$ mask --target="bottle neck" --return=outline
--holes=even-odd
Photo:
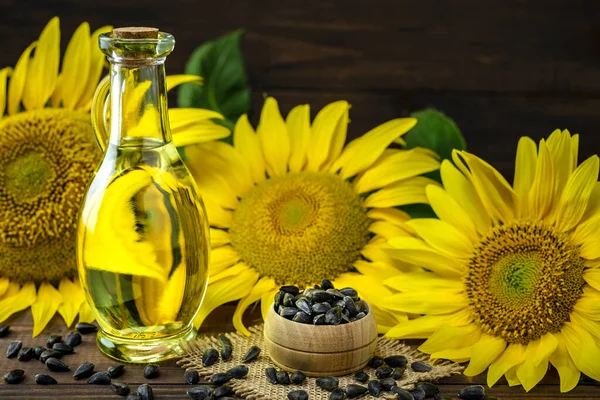
[[[111,63],[111,94],[110,143],[119,146],[144,146],[153,147],[163,145],[171,141],[171,136],[168,115],[166,81],[165,77],[164,58],[153,60],[153,63],[135,63],[137,64],[115,62]]]

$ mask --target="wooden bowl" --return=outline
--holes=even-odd
[[[271,306],[264,325],[264,333],[265,345],[272,360],[279,368],[288,371],[301,371],[310,376],[340,376],[352,373],[364,368],[371,358],[376,348],[377,334],[377,328],[375,318],[370,309],[365,317],[357,321],[336,326],[326,325],[314,325],[298,323],[281,317]]]

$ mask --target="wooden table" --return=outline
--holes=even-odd
[[[75,381],[72,377],[72,373],[51,373],[60,384],[52,386],[40,386],[35,384],[33,379],[36,373],[49,373],[44,365],[36,360],[21,362],[15,359],[7,359],[4,354],[9,343],[14,340],[21,340],[24,346],[32,347],[45,344],[47,337],[51,334],[66,335],[69,331],[61,320],[55,318],[38,338],[31,339],[32,323],[30,312],[25,312],[8,321],[11,326],[10,334],[6,338],[0,339],[0,375],[7,371],[18,368],[27,371],[23,383],[16,385],[10,385],[0,382],[0,399],[92,399],[119,399],[108,386],[87,385],[85,380]],[[510,388],[503,379],[495,386],[488,390],[489,395],[501,399],[509,400],[544,399],[600,399],[600,384],[585,377],[576,389],[566,394],[560,394],[558,384],[558,375],[553,369],[537,387],[526,395],[521,387]],[[150,383],[157,399],[186,399],[185,391],[190,388],[183,381],[183,370],[176,366],[174,360],[161,364],[160,377],[154,380],[148,380],[143,377],[143,366],[129,364],[120,380],[129,383],[133,391],[141,383]],[[76,348],[76,354],[66,357],[66,361],[75,368],[86,360],[95,363],[97,372],[117,363],[102,355],[95,345],[95,335],[85,335],[83,344]],[[232,305],[226,305],[212,314],[202,328],[202,333],[209,333],[234,330],[230,320],[234,309]],[[443,393],[455,396],[459,389],[469,384],[485,384],[485,376],[470,378],[457,376],[439,381]],[[250,315],[246,322],[250,324],[258,319],[258,315]]]

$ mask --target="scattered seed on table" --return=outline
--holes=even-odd
[[[218,386],[220,386],[226,383],[233,378],[229,375],[225,373],[215,373],[217,374],[213,374],[210,378],[210,381],[213,385]]]
[[[395,356],[390,356],[383,359],[384,363],[393,368],[399,368],[406,367],[407,363],[408,362],[406,357],[402,355],[393,355]]]
[[[41,354],[39,358],[39,359],[42,363],[46,362],[48,358],[52,358],[61,359],[63,355],[64,354],[60,352],[55,350],[44,350]]]
[[[292,374],[291,373],[290,379],[292,383],[297,384],[301,384],[305,381],[306,377],[306,376],[303,372],[299,371],[297,371]]]
[[[234,378],[238,379],[242,379],[248,375],[249,369],[247,366],[243,365],[239,365],[232,368],[227,371],[226,373]]]
[[[374,381],[370,381],[367,386],[370,394],[375,397],[378,397],[382,390],[382,386],[380,383],[380,382],[373,380]]]
[[[210,399],[212,394],[212,390],[210,387],[206,386],[199,386],[191,389],[186,392],[187,395],[190,399],[195,400],[208,400]]]
[[[273,384],[277,384],[277,372],[275,368],[266,368],[265,371],[266,376],[271,383]]]
[[[138,387],[137,391],[140,396],[142,400],[153,400],[153,391],[151,387],[147,384],[143,384]]]
[[[9,326],[5,325],[0,325],[0,338],[6,337],[8,335],[10,328]]]
[[[86,383],[91,384],[102,385],[106,385],[111,383],[111,379],[110,375],[106,372],[102,371],[103,372],[97,372],[92,375],[91,376]]]
[[[76,324],[76,330],[81,334],[88,334],[96,332],[98,328],[94,325],[93,324],[80,322]]]
[[[282,385],[287,385],[291,384],[290,378],[288,373],[285,371],[278,371],[276,375],[277,377],[277,382]]]
[[[158,364],[149,364],[145,366],[144,371],[144,377],[147,379],[154,379],[158,377],[160,373]]]
[[[77,379],[90,377],[93,373],[95,366],[92,362],[86,362],[82,364],[75,370],[73,376],[76,380]]]
[[[398,400],[415,400],[414,396],[407,390],[404,389],[399,387],[393,387],[392,390],[393,393],[396,394]]]
[[[242,361],[243,363],[247,363],[252,361],[256,359],[259,356],[261,352],[261,348],[257,346],[252,346],[246,353],[243,358]]]
[[[199,373],[195,370],[189,370],[185,372],[184,377],[186,384],[191,385],[196,385],[200,380]]]
[[[221,349],[221,358],[223,361],[227,361],[231,358],[233,350],[232,346],[224,345],[223,345]]]
[[[400,380],[404,374],[406,368],[404,367],[398,367],[400,368],[395,368],[392,373],[392,378],[396,380]]]
[[[426,396],[426,398],[430,398],[436,396],[440,391],[439,387],[437,385],[427,382],[420,382],[415,385],[415,388],[423,390]]]
[[[67,364],[60,360],[56,358],[52,357],[49,357],[45,362],[46,367],[51,370],[57,372],[65,372],[70,371],[70,367]]]
[[[345,389],[348,398],[356,398],[361,396],[367,393],[368,391],[367,387],[360,385],[352,384],[348,384]]]
[[[111,382],[111,386],[114,392],[118,395],[123,397],[127,396],[130,392],[130,388],[128,384],[120,382]]]
[[[478,385],[473,385],[475,386],[470,386],[459,391],[458,397],[464,400],[481,400],[485,398],[485,387]]]
[[[53,348],[53,345],[62,341],[62,336],[58,335],[52,335],[47,339],[47,343],[46,344],[49,349]]]
[[[11,342],[7,349],[7,358],[13,358],[17,356],[22,347],[22,342],[18,340]]]
[[[375,356],[370,360],[369,365],[369,366],[375,369],[379,367],[384,365],[384,359],[380,357],[376,356]]]
[[[64,343],[62,343],[58,342],[60,343],[56,343],[52,346],[52,350],[58,351],[64,354],[72,354],[74,351],[73,347]]]
[[[233,393],[233,389],[228,385],[224,385],[217,388],[213,391],[213,397],[216,398],[221,398],[229,395]]]
[[[378,379],[382,379],[387,378],[391,376],[393,372],[393,369],[389,367],[385,366],[382,366],[376,369],[376,375]]]
[[[3,376],[3,380],[8,384],[17,384],[21,382],[24,376],[24,370],[17,369],[8,372]]]
[[[142,400],[142,398],[140,394],[136,392],[137,393],[130,393],[126,398],[126,400]]]
[[[381,385],[383,390],[386,391],[390,391],[392,388],[397,386],[397,385],[396,381],[392,378],[386,378],[379,381],[379,382]]]
[[[416,372],[429,372],[433,369],[432,366],[424,362],[418,361],[411,363],[411,368]]]
[[[107,370],[107,371],[111,377],[112,378],[117,378],[122,375],[124,370],[125,366],[121,364],[114,366],[109,366]]]
[[[220,334],[218,338],[221,344],[221,345],[226,346],[233,346],[232,343],[229,338],[227,338],[224,334]]]
[[[332,391],[339,387],[339,379],[335,377],[325,377],[323,378],[317,378],[316,381],[317,386],[324,390],[328,391]]]
[[[28,361],[32,359],[34,355],[34,353],[33,348],[27,347],[23,347],[19,352],[16,358],[20,361]]]
[[[214,364],[218,361],[219,355],[218,351],[216,349],[212,348],[208,348],[204,350],[202,357],[202,363],[204,367],[212,366]]]
[[[45,348],[41,346],[38,346],[34,348],[34,358],[39,359],[40,359],[41,354],[46,350]]]
[[[57,381],[51,376],[47,374],[37,374],[34,379],[36,384],[41,385],[48,385],[57,384]]]
[[[76,347],[82,343],[82,339],[81,335],[77,332],[72,332],[66,337],[65,342],[66,344],[72,347]]]
[[[340,388],[336,388],[336,389],[332,391],[330,395],[329,400],[342,400],[346,399],[346,393]]]
[[[302,390],[293,390],[295,391],[291,391],[287,394],[287,398],[290,400],[308,400],[308,394],[306,391]]]
[[[354,376],[354,379],[359,382],[364,383],[368,382],[369,380],[370,379],[368,374],[361,370],[361,371],[356,372]]]
[[[417,388],[417,389],[412,390],[411,393],[413,396],[415,400],[424,400],[426,397],[426,395],[424,391],[420,389]]]

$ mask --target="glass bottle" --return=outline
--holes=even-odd
[[[89,304],[99,324],[98,346],[109,357],[128,362],[151,362],[173,357],[181,353],[181,344],[195,337],[192,322],[202,302],[207,283],[209,247],[208,226],[205,209],[194,182],[172,142],[168,118],[164,61],[174,47],[174,36],[151,28],[120,28],[99,37],[100,47],[110,62],[110,73],[96,91],[92,113],[92,120],[98,143],[104,151],[104,157],[88,188],[79,217],[77,252],[79,276]]]

